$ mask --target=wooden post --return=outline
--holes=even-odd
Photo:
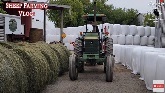
[[[44,32],[43,34],[44,38],[45,43],[46,41],[46,9],[44,9]]]
[[[60,13],[61,17],[61,21],[60,34],[60,40],[63,44],[63,37],[62,39],[63,29],[63,8],[61,11],[61,15]]]

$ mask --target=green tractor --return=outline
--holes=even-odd
[[[73,79],[73,81],[78,79],[78,73],[84,72],[84,64],[85,62],[88,63],[95,65],[95,64],[102,65],[104,64],[104,71],[106,74],[106,81],[108,82],[112,82],[113,80],[113,73],[114,63],[113,46],[113,42],[112,38],[108,37],[108,34],[105,32],[103,32],[103,26],[100,33],[97,25],[97,21],[103,22],[102,23],[102,24],[104,23],[106,19],[106,15],[102,14],[96,14],[96,1],[94,1],[94,14],[88,14],[83,16],[84,20],[85,18],[86,28],[86,32],[82,33],[80,38],[79,36],[75,41],[74,52],[69,58],[69,76],[72,81]],[[93,27],[93,31],[91,32],[89,32],[87,28],[87,24],[91,23]]]
[[[114,63],[113,46],[113,42],[112,38],[108,37],[108,36],[104,31],[103,33],[103,28],[99,33],[98,27],[95,25],[92,26],[97,28],[94,29],[96,29],[95,31],[93,30],[92,32],[88,32],[87,25],[88,23],[92,23],[94,19],[94,14],[87,14],[89,15],[84,15],[83,17],[86,21],[86,32],[83,33],[81,37],[79,37],[75,40],[74,53],[69,58],[69,76],[71,80],[77,80],[78,76],[78,73],[84,72],[84,65],[85,61],[86,63],[102,65],[104,64],[104,71],[106,74],[106,81],[108,82],[112,82],[113,78],[113,71]],[[106,15],[102,14],[96,14],[96,21],[101,21],[103,24],[106,18]]]

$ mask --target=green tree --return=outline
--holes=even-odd
[[[83,9],[83,5],[82,2],[81,2],[78,0],[60,0],[58,1],[50,0],[49,3],[55,4],[59,4],[63,5],[61,4],[70,5],[71,7],[71,14],[70,16],[68,10],[64,10],[64,27],[72,26],[76,26],[83,25],[83,21],[82,18],[81,18],[84,13]],[[48,10],[47,13],[49,20],[53,21],[56,26],[59,27],[60,27],[60,14],[59,14],[60,12],[56,10]]]
[[[4,11],[2,7],[3,3],[1,0],[0,0],[0,13],[6,14],[5,13],[7,12],[5,11]]]
[[[153,27],[155,26],[155,22],[154,24],[153,20],[150,19],[155,19],[155,16],[153,14],[149,13],[148,15],[148,12],[146,16],[145,14],[144,25],[144,26],[148,26]]]

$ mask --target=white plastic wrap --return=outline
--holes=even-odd
[[[143,36],[142,38],[141,36],[141,40],[140,45],[143,46],[147,46],[148,44],[148,37],[147,36]]]
[[[126,48],[125,51],[125,61],[127,68],[127,69],[131,69],[132,71],[132,57],[133,49],[137,46],[132,46],[134,45],[126,47],[124,48]],[[124,56],[124,55],[123,54],[123,56]]]
[[[120,60],[122,64],[122,65],[126,66],[125,57],[126,48],[124,47],[128,47],[126,45],[122,45],[121,47]]]
[[[155,27],[151,27],[151,36],[155,36]]]
[[[127,35],[126,38],[126,45],[132,45],[133,43],[133,36],[131,35]]]
[[[132,58],[132,70],[133,72],[131,73],[136,74],[140,74],[140,65],[141,53],[142,49],[147,48],[147,46],[137,46],[137,47],[133,49]]]
[[[138,35],[143,36],[145,35],[145,28],[142,26],[137,26]]]
[[[125,45],[126,39],[125,35],[119,35],[118,38],[118,44]]]
[[[155,80],[156,76],[155,78],[156,71],[157,67],[156,69],[158,55],[163,55],[164,54],[165,56],[165,53],[155,52],[146,52],[145,55],[144,71],[144,79],[146,86],[148,90],[152,90],[153,80]]]
[[[113,34],[116,35],[120,35],[121,33],[121,25],[119,24],[114,24],[113,27]]]
[[[154,41],[155,37],[153,36],[149,36],[148,39],[148,45],[154,45]]]
[[[138,33],[137,28],[135,25],[130,25],[129,27],[130,31],[130,35],[136,35]]]
[[[113,35],[111,36],[113,40],[113,44],[118,44],[118,35]]]
[[[153,52],[151,51],[155,52],[153,51],[160,52],[165,50],[165,49],[159,48],[148,47],[147,49],[142,49],[141,57],[140,64],[140,75],[141,75],[140,79],[143,80],[144,80],[145,76],[144,78],[144,69],[145,57],[146,57],[145,54],[147,52]]]
[[[156,68],[157,68],[156,71],[156,75],[154,76],[156,76],[155,80],[165,80],[165,72],[164,74],[165,68],[165,56],[163,55],[159,55],[158,58]]]
[[[130,32],[129,25],[121,25],[122,31],[123,36],[124,35],[128,35]]]
[[[120,58],[122,45],[123,46],[125,45],[114,44],[113,46],[113,50],[115,57],[115,63],[120,63],[121,62]]]
[[[133,41],[133,45],[140,45],[140,40],[141,40],[139,35],[135,35]]]
[[[161,42],[162,42],[162,46],[165,47],[165,37],[160,38],[162,39]]]
[[[151,27],[145,27],[145,36],[150,36],[151,34]]]
[[[108,31],[110,34],[111,36],[113,33],[113,24],[109,24],[109,28]]]

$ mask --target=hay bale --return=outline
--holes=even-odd
[[[51,44],[51,48],[55,51],[59,59],[60,64],[59,62],[60,65],[59,70],[59,75],[61,75],[66,71],[68,71],[69,63],[69,54],[66,50],[64,46],[60,44]]]
[[[49,83],[56,81],[57,78],[59,73],[59,61],[58,57],[56,53],[51,47],[49,44],[43,43],[33,43],[35,44],[30,44],[30,46],[36,48],[40,50],[42,54],[46,57],[48,63],[51,71],[50,72],[48,79],[49,81],[50,79]]]
[[[39,50],[32,47],[26,46],[25,46],[18,48],[14,49],[14,51],[18,51],[17,52],[26,64],[27,68],[27,72],[28,80],[29,84],[28,93],[33,93],[40,92],[41,89],[45,87],[45,85],[48,83],[49,79],[48,81],[48,76],[50,72],[50,68],[45,57]]]
[[[13,51],[10,49],[5,48],[1,46],[0,47],[0,93],[26,93],[27,91],[28,83],[26,71],[26,67],[24,63],[20,57]]]
[[[12,48],[16,47],[16,44],[11,42],[0,42],[0,46],[1,45],[6,48],[10,49],[14,49]]]

